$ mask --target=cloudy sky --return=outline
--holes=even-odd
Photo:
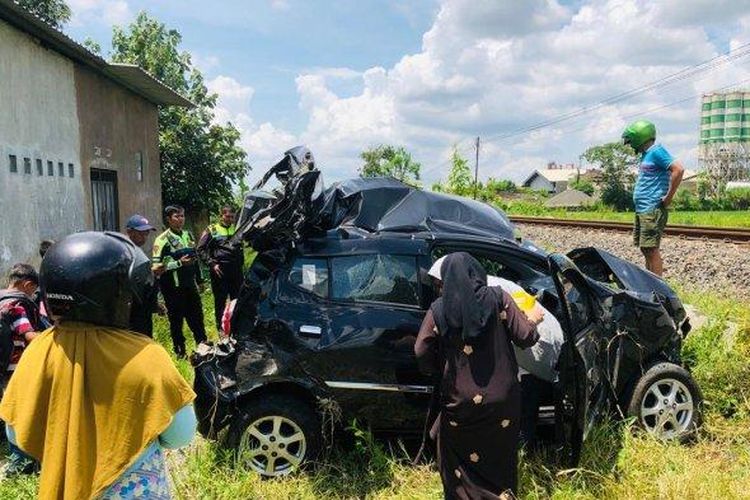
[[[289,147],[303,143],[312,148],[328,182],[356,175],[361,149],[381,143],[405,145],[422,165],[426,185],[446,176],[452,145],[474,161],[473,138],[481,136],[480,177],[521,179],[549,161],[574,164],[588,146],[618,139],[624,125],[637,118],[648,118],[657,123],[661,142],[691,168],[697,167],[700,93],[722,88],[750,87],[750,56],[718,60],[710,70],[612,102],[607,100],[733,50],[739,55],[750,39],[750,0],[262,0],[159,0],[68,0],[74,15],[66,30],[74,39],[94,38],[108,51],[112,24],[127,24],[142,9],[183,33],[183,45],[206,76],[210,88],[220,95],[217,120],[233,122],[242,132],[242,143],[255,170],[249,177],[253,181]],[[527,133],[517,132],[568,113],[576,117]]]

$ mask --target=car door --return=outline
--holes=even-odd
[[[337,333],[334,342],[327,347],[329,367],[326,383],[337,395],[337,399],[350,402],[350,406],[357,407],[357,414],[376,429],[420,430],[432,385],[417,369],[414,353],[414,344],[425,313],[421,306],[420,274],[416,255],[376,253],[362,255],[344,255],[331,257],[331,328]]]
[[[555,284],[561,305],[564,326],[565,338],[558,365],[561,385],[558,405],[558,422],[564,434],[565,460],[571,464],[576,464],[580,457],[581,446],[591,428],[606,412],[608,399],[606,385],[605,361],[604,357],[606,348],[603,333],[597,324],[593,295],[585,279],[572,261],[562,254],[551,254],[548,259],[551,274]]]
[[[297,359],[308,373],[312,374],[328,387],[348,418],[364,420],[377,429],[421,430],[432,384],[418,370],[414,355],[414,345],[424,314],[417,256],[369,252],[364,254],[350,254],[308,257],[301,256],[295,259],[282,290],[283,308],[278,313],[295,333],[299,342],[307,347]]]

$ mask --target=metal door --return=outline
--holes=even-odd
[[[91,187],[92,199],[93,221],[94,230],[99,231],[119,231],[119,217],[117,183],[117,172],[109,170],[91,169]]]

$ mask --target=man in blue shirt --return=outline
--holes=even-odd
[[[682,180],[684,169],[680,161],[674,159],[662,145],[655,143],[656,129],[653,123],[641,119],[629,125],[622,134],[624,144],[629,145],[642,156],[633,196],[635,209],[634,242],[641,250],[645,258],[647,270],[661,276],[663,272],[663,263],[659,248],[662,235],[668,219],[668,208]]]

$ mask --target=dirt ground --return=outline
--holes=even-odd
[[[729,295],[744,299],[750,299],[750,244],[734,244],[717,241],[693,240],[675,237],[664,237],[661,247],[665,270],[665,279],[697,289]],[[576,247],[595,246],[602,248],[620,257],[641,265],[645,262],[639,250],[633,246],[631,234],[622,232],[521,224],[519,226],[525,238],[530,239],[546,250],[566,252]]]

